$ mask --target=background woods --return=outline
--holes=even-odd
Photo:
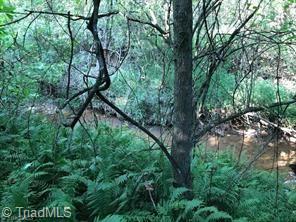
[[[295,175],[289,168],[296,169],[296,115],[295,36],[296,2],[292,0],[198,0],[124,1],[118,0],[68,1],[42,0],[34,1],[0,0],[0,154],[0,208],[9,207],[15,217],[19,206],[28,209],[41,209],[45,207],[70,207],[72,215],[64,220],[72,221],[295,221],[296,202]],[[41,221],[52,221],[52,217]],[[3,221],[10,219],[2,216]]]

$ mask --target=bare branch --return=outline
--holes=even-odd
[[[38,14],[53,15],[60,16],[68,19],[70,15],[70,19],[74,21],[81,20],[85,20],[87,21],[91,19],[91,17],[81,16],[83,15],[72,14],[56,12],[45,11],[33,10],[25,10],[25,12],[19,12],[1,11],[0,13],[7,13],[14,14],[25,15],[19,19],[16,20],[9,23],[3,24],[0,25],[0,27],[9,25],[20,21],[32,14]],[[96,16],[99,18],[107,17],[118,14],[120,12],[118,11],[112,11],[110,12],[99,14]]]
[[[165,145],[153,134],[139,123],[130,117],[125,113],[118,108],[117,106],[112,103],[105,97],[99,92],[97,92],[96,95],[105,103],[113,109],[127,121],[131,123],[131,124],[135,126],[146,134],[155,141],[155,142],[160,148],[168,159],[175,170],[180,174],[181,174],[180,168],[175,160],[168,151]]]
[[[261,0],[259,4],[256,8],[245,20],[231,35],[228,40],[222,47],[219,52],[220,56],[222,56],[222,52],[224,54],[226,54],[227,49],[225,52],[224,50],[231,44],[233,39],[240,33],[241,29],[245,27],[247,23],[251,20],[259,9],[260,7],[260,5],[262,1]]]
[[[82,95],[87,92],[91,90],[93,87],[90,87],[86,88],[76,93],[68,99],[66,101],[60,108],[61,109],[65,108],[70,102],[79,96]]]
[[[158,31],[163,35],[168,34],[168,32],[164,31],[158,24],[154,24],[150,22],[146,21],[143,21],[135,18],[127,17],[128,20],[139,23],[148,25],[154,28]]]
[[[157,24],[151,23],[153,22],[143,21],[135,18],[127,17],[128,20],[131,21],[146,25],[148,25],[157,30],[161,35],[164,39],[166,43],[171,44],[170,39],[165,36],[169,35],[169,32],[168,32],[163,29]]]
[[[108,17],[114,15],[118,14],[120,12],[116,11],[114,11],[110,12],[101,14],[98,14],[98,18]]]
[[[75,21],[80,20],[89,20],[90,18],[91,17],[87,17],[80,15],[76,15],[67,13],[53,12],[47,11],[31,10],[24,10],[27,12],[33,14],[41,14],[52,15],[61,16],[68,19],[68,17],[72,18],[70,19]]]
[[[73,59],[74,49],[74,39],[71,27],[70,12],[69,10],[68,15],[68,21],[67,23],[69,34],[71,44],[70,55],[70,59],[68,67],[68,77],[67,81],[66,96],[67,100],[69,97],[69,93],[71,77],[71,68]]]
[[[70,17],[72,21],[83,20],[89,20],[93,17],[87,17],[79,15],[64,13],[55,12],[41,11],[31,11],[25,10],[28,11],[30,13],[46,14],[51,15],[56,15],[61,16],[66,18]],[[99,18],[108,17],[120,13],[117,11],[112,11],[110,12],[109,12],[101,14],[97,14],[97,18]]]
[[[23,20],[32,14],[30,11],[29,13],[22,17],[16,20],[12,21],[8,23],[2,24],[0,24],[0,27],[2,27],[10,25],[18,22]]]
[[[266,110],[277,107],[282,106],[288,106],[292,104],[296,103],[296,99],[294,99],[292,100],[283,102],[279,102],[271,104],[267,106],[251,107],[245,109],[236,113],[234,113],[225,118],[212,122],[205,126],[199,131],[196,134],[196,138],[198,139],[208,132],[213,128],[219,125],[227,122],[234,119],[239,117],[245,114],[252,112],[257,112]]]
[[[97,25],[98,21],[98,14],[100,1],[98,0],[93,0],[94,4],[92,15],[87,27],[92,34],[93,35],[94,43],[94,53],[99,64],[99,73],[95,83],[91,89],[90,90],[88,96],[85,101],[81,106],[78,111],[78,112],[71,123],[65,123],[64,125],[69,127],[74,128],[76,124],[79,120],[85,110],[91,102],[93,98],[97,92],[107,90],[110,86],[111,83],[107,68],[107,67],[101,42],[98,35]]]

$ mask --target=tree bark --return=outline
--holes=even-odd
[[[174,35],[174,80],[174,115],[173,121],[174,129],[172,143],[172,156],[176,161],[181,171],[181,174],[174,172],[175,185],[191,188],[191,175],[190,171],[191,159],[191,153],[193,145],[192,133],[193,129],[193,106],[192,99],[193,101],[192,62],[192,0],[174,0],[173,3]]]

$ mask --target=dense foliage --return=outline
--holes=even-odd
[[[291,187],[281,184],[278,190],[275,189],[276,175],[266,172],[253,169],[242,174],[244,160],[239,165],[231,152],[220,153],[206,152],[203,147],[197,148],[192,165],[193,169],[194,184],[193,189],[195,198],[190,200],[184,199],[185,188],[173,188],[170,184],[170,167],[168,162],[159,151],[149,151],[149,145],[142,139],[135,139],[133,133],[127,129],[114,129],[107,125],[101,125],[97,128],[90,128],[87,132],[81,126],[69,133],[40,116],[32,117],[29,132],[25,114],[19,115],[7,119],[3,112],[0,119],[1,132],[0,145],[6,149],[1,149],[1,185],[0,189],[1,207],[9,207],[16,210],[16,207],[39,209],[46,206],[51,207],[71,207],[72,217],[69,221],[198,221],[280,221],[291,222],[295,220],[296,193]],[[278,199],[277,205],[275,201],[276,195]]]
[[[72,216],[64,221],[136,221],[166,222],[181,221],[292,222],[296,220],[296,188],[283,183],[285,175],[256,169],[248,165],[247,157],[239,162],[232,151],[220,152],[208,151],[202,140],[194,149],[192,160],[192,190],[173,186],[171,165],[158,147],[129,125],[116,127],[98,121],[82,121],[73,129],[66,128],[61,124],[77,112],[86,95],[79,96],[64,110],[57,109],[68,100],[65,98],[69,60],[72,55],[70,94],[73,95],[95,81],[86,79],[99,71],[93,53],[92,38],[85,20],[69,20],[66,14],[90,16],[92,6],[91,1],[34,1],[0,0],[0,196],[0,210],[7,207],[13,210],[13,215],[17,215],[18,207],[37,210],[46,207],[70,207]],[[173,107],[173,51],[169,42],[173,36],[162,36],[152,27],[146,24],[150,21],[170,32],[172,20],[168,14],[170,1],[135,1],[109,0],[101,3],[100,13],[115,12],[111,15],[99,19],[99,36],[102,41],[112,84],[104,94],[117,106],[144,126],[171,126]],[[261,9],[230,46],[231,54],[224,57],[211,78],[211,84],[199,110],[202,124],[206,124],[211,118],[216,120],[232,112],[255,106],[259,107],[296,98],[295,57],[295,12],[296,2],[292,0],[264,1]],[[242,5],[233,0],[226,0],[220,5],[219,24],[208,23],[217,27],[220,32],[214,42],[207,41],[205,29],[200,30],[201,39],[195,35],[193,40],[200,43],[194,47],[194,89],[198,92],[207,76],[212,57],[202,53],[214,46],[222,46],[236,26],[236,18],[240,21],[257,6],[258,1],[243,1]],[[257,117],[293,130],[296,126],[296,105],[262,110]],[[90,106],[94,110],[118,118],[116,113],[96,98]],[[198,21],[196,8],[194,12],[194,23]],[[64,13],[62,17],[50,13],[54,12]],[[205,1],[192,1],[199,6]],[[215,21],[215,16],[208,18],[210,22]],[[52,221],[51,217],[41,221]],[[69,25],[74,38],[69,33]],[[142,18],[141,22],[132,21]],[[252,126],[246,125],[244,129]]]
[[[150,4],[138,3],[131,1],[117,3],[110,1],[102,1],[101,12],[117,11],[121,13],[100,20],[99,32],[104,48],[108,49],[108,56],[107,63],[111,76],[112,84],[108,92],[108,96],[115,97],[114,102],[125,111],[137,120],[150,124],[169,124],[171,121],[173,85],[172,48],[149,26],[127,20],[127,18],[140,18],[146,14],[147,19],[154,17],[162,26],[166,20],[162,21],[167,6],[160,9],[155,1]],[[289,99],[295,95],[295,67],[293,63],[295,56],[291,43],[294,39],[295,17],[293,1],[278,0],[266,5],[265,10],[259,12],[258,18],[254,20],[250,27],[264,33],[273,30],[284,34],[273,41],[269,41],[272,36],[259,35],[241,43],[238,38],[230,49],[236,51],[241,45],[250,47],[229,56],[216,71],[204,105],[207,110],[224,109],[235,110],[245,107],[272,103],[277,101],[277,82],[276,73],[280,70],[280,79],[279,86],[282,100]],[[70,55],[70,40],[67,28],[67,19],[45,14],[40,14],[36,12],[17,23],[7,26],[1,27],[2,33],[1,49],[4,53],[1,59],[5,61],[4,71],[3,85],[9,85],[5,90],[5,95],[10,94],[18,95],[25,99],[38,98],[40,93],[60,98],[65,95],[66,79]],[[83,75],[94,75],[97,69],[92,69],[96,58],[88,54],[92,43],[90,34],[85,28],[85,21],[71,21],[72,31],[75,37],[72,67],[71,93],[73,94],[85,87]],[[73,12],[79,14],[88,13],[91,3],[85,4],[81,0],[66,4],[56,1],[51,8],[45,1],[27,2],[12,1],[18,11],[32,9],[48,11],[55,10],[61,13]],[[227,14],[227,5],[234,4],[229,0],[222,5],[220,20],[227,36],[229,32],[226,28],[233,29],[231,22],[236,14]],[[194,68],[195,89],[198,89],[205,78],[207,61],[200,61],[196,60],[197,64]],[[280,115],[287,118],[290,126],[295,126],[295,106],[290,106]],[[278,46],[279,42],[284,42],[281,48],[280,66],[278,70]],[[40,82],[53,86],[51,91],[40,87]],[[14,7],[2,6],[1,11],[6,12],[13,11]],[[14,14],[7,13],[2,22],[13,19]],[[208,43],[203,40],[200,47],[208,47]],[[255,2],[249,2],[249,11],[254,7]],[[202,49],[197,48],[195,54],[202,53]],[[253,46],[258,37],[259,46]],[[265,114],[273,116],[268,110]],[[121,64],[120,69],[116,68]],[[117,70],[116,74],[111,73]]]

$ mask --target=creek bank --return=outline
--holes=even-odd
[[[270,139],[270,135],[266,128],[256,129],[247,129],[237,128],[224,124],[203,137],[201,143],[203,143],[206,149],[220,151],[231,149],[236,155],[240,156],[242,152],[245,152],[248,160],[250,161],[254,160],[255,166],[261,169],[270,170],[276,169],[276,165],[278,165],[281,171],[287,172],[289,169],[288,165],[296,159],[296,143],[286,135],[282,136],[280,140],[276,141],[275,137]],[[152,140],[141,132],[134,126],[128,123],[121,118],[107,112],[102,113],[100,110],[95,110],[87,109],[81,118],[81,121],[87,123],[92,123],[96,121],[107,123],[113,127],[127,127],[135,132],[136,135],[147,138],[147,141],[153,143]],[[53,102],[48,103],[35,104],[29,108],[36,113],[40,113],[46,116],[51,120],[55,122],[59,122],[59,118],[57,106]],[[171,144],[172,132],[172,128],[168,126],[150,125],[146,125],[146,128],[156,136],[169,147]],[[71,113],[64,112],[65,117],[70,117]],[[276,151],[278,151],[278,158],[276,158]]]

